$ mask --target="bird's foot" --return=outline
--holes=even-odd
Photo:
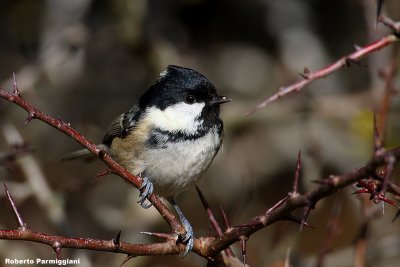
[[[146,209],[150,208],[153,205],[150,203],[146,203],[145,201],[149,199],[149,197],[153,194],[154,188],[154,187],[151,181],[146,177],[144,177],[143,180],[142,184],[139,188],[140,192],[138,204],[139,202],[141,206]]]
[[[192,251],[194,243],[194,234],[193,229],[191,225],[180,209],[175,202],[173,205],[178,214],[180,218],[180,220],[185,229],[186,233],[182,240],[183,243],[186,243],[186,247],[182,257],[186,256],[190,251]]]

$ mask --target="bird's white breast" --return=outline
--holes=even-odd
[[[146,166],[145,174],[153,183],[158,194],[164,196],[172,196],[185,189],[196,182],[200,177],[203,172],[207,169],[213,159],[219,148],[221,143],[221,138],[216,129],[212,129],[203,136],[192,140],[185,140],[177,142],[170,142],[166,144],[164,148],[150,149],[144,153],[144,161]]]

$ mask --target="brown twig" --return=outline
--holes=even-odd
[[[247,116],[275,101],[282,97],[292,93],[301,91],[305,86],[318,80],[324,78],[333,73],[344,67],[347,67],[353,63],[357,62],[364,57],[372,53],[396,42],[400,39],[395,35],[391,34],[383,37],[376,41],[358,49],[352,53],[348,55],[341,58],[335,62],[319,70],[313,72],[309,72],[303,76],[303,79],[298,81],[291,85],[285,87],[281,87],[278,92],[269,97],[246,113]]]
[[[400,49],[397,46],[393,53],[393,59],[390,64],[387,68],[379,72],[380,75],[383,80],[385,85],[384,90],[384,94],[382,98],[380,107],[379,118],[378,131],[383,143],[384,132],[386,128],[390,106],[390,100],[395,91],[394,88],[394,82],[399,62],[399,57],[398,57]]]
[[[204,252],[207,255],[214,255],[231,244],[237,241],[239,236],[248,236],[269,225],[277,221],[286,219],[288,214],[297,209],[308,206],[311,203],[316,203],[321,199],[326,197],[336,192],[340,189],[350,185],[366,177],[369,177],[374,174],[376,168],[385,162],[385,158],[389,155],[393,155],[396,159],[400,159],[400,146],[391,150],[385,151],[382,155],[375,157],[368,163],[364,166],[339,176],[331,176],[327,178],[327,182],[323,183],[316,189],[304,195],[300,195],[288,198],[267,213],[255,217],[250,220],[248,224],[243,224],[243,227],[236,227],[232,230],[224,233],[224,236],[216,240],[210,240],[211,244],[207,246]]]
[[[215,217],[213,212],[209,204],[204,195],[201,191],[199,187],[196,185],[195,187],[197,192],[204,207],[206,211],[210,222],[212,226],[217,234],[218,237],[221,237],[223,234],[223,232],[218,222]],[[225,248],[225,252],[227,256],[232,257],[234,256],[233,251],[228,247],[226,250]],[[226,217],[224,217],[225,219],[226,221]]]
[[[395,34],[400,34],[400,22],[396,22],[389,18],[389,17],[382,15],[379,17],[379,21],[383,23],[386,26],[390,28],[394,31]]]
[[[375,176],[376,168],[385,163],[389,156],[393,157],[398,161],[400,158],[400,146],[391,150],[387,150],[380,154],[373,157],[371,161],[364,166],[348,173],[338,176],[332,176],[328,178],[316,189],[305,195],[299,194],[285,197],[266,212],[251,219],[248,223],[238,227],[228,228],[220,238],[206,237],[196,239],[193,251],[203,257],[208,258],[213,257],[220,252],[236,242],[279,220],[286,220],[292,211],[302,207],[307,207],[312,203],[316,204],[321,199],[333,194],[341,188],[345,187],[367,177]],[[103,240],[76,238],[68,238],[61,236],[53,236],[28,230],[0,230],[0,239],[24,240],[47,244],[53,246],[54,242],[59,242],[62,247],[107,251],[111,251],[119,253],[124,253],[128,255],[154,255],[177,254],[183,250],[184,246],[176,244],[172,237],[163,243],[149,244],[132,244],[121,242],[117,250],[113,240],[107,241]],[[40,119],[50,124],[56,122],[58,126],[59,120],[54,119],[34,108],[28,103],[16,96],[0,90],[0,96],[18,104],[30,112],[35,112],[35,117]],[[56,129],[73,132],[75,139],[78,134],[75,130],[62,124]],[[92,143],[84,139],[81,143],[89,142],[90,146]],[[114,165],[109,164],[109,168],[114,168]],[[107,159],[107,153],[102,158]],[[154,196],[150,199],[154,202]]]
[[[143,255],[175,255],[180,253],[181,249],[184,249],[184,246],[176,246],[174,241],[169,241],[166,243],[140,244],[132,244],[120,241],[118,247],[115,246],[114,239],[110,240],[102,240],[87,238],[69,238],[62,236],[50,235],[43,233],[33,231],[29,229],[23,230],[0,230],[0,238],[6,240],[22,240],[46,244],[53,247],[56,243],[61,248],[70,248],[112,252],[121,253],[138,256]]]

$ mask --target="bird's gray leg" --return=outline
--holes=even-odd
[[[185,237],[183,240],[184,243],[186,243],[186,246],[183,256],[185,256],[192,250],[194,243],[194,236],[193,229],[191,225],[179,207],[175,202],[173,198],[168,200],[170,201],[171,205],[172,204],[176,211],[179,217],[181,222],[185,229],[186,233]]]
[[[142,184],[139,188],[140,192],[138,204],[139,202],[141,206],[146,209],[150,208],[153,205],[150,203],[145,203],[146,199],[148,199],[152,194],[154,190],[154,187],[151,181],[146,177],[144,177],[143,180]],[[145,189],[142,191],[140,190]]]

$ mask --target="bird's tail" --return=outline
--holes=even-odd
[[[82,149],[80,150],[74,151],[66,154],[62,156],[60,160],[63,161],[77,160],[78,159],[86,161],[91,161],[95,159],[96,157],[96,155],[86,149]],[[97,146],[99,147],[97,148],[104,149],[106,152],[108,149],[107,145],[101,144]]]

